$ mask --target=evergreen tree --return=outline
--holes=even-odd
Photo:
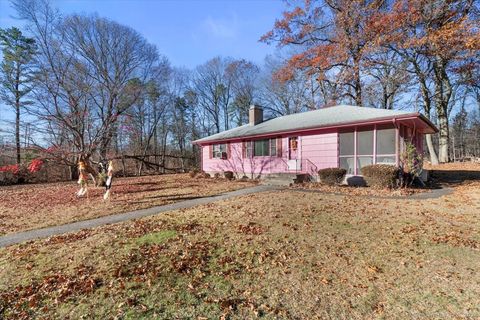
[[[0,45],[2,49],[3,56],[3,60],[0,66],[0,97],[6,105],[13,107],[15,114],[15,130],[16,152],[16,161],[19,165],[21,161],[20,142],[20,123],[21,109],[32,102],[25,99],[30,92],[34,74],[32,66],[32,61],[36,51],[36,47],[34,39],[25,37],[18,28],[13,27],[8,29],[0,29]]]

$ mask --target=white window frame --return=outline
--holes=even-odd
[[[219,159],[223,159],[227,158],[223,155],[225,154],[226,156],[227,152],[227,144],[213,144],[212,147],[212,158]]]

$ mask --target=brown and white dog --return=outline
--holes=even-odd
[[[106,200],[110,197],[110,192],[112,184],[113,177],[114,171],[113,161],[109,161],[108,165],[107,174],[107,179],[105,185],[106,191],[104,195],[103,199]]]

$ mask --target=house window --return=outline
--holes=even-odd
[[[298,149],[298,137],[291,137],[289,138],[290,146],[290,150],[295,151]]]
[[[252,141],[249,141],[245,142],[245,155],[247,158],[251,158],[253,153],[253,145]]]
[[[339,133],[339,166],[347,170],[347,174],[361,174],[361,169],[366,166],[373,164],[396,164],[396,132],[395,128],[384,128],[386,129],[368,130],[358,130],[351,132]]]
[[[260,140],[248,141],[245,144],[245,149],[246,147],[245,154],[248,159],[253,156],[277,156],[277,141],[274,137],[273,139],[264,139]]]
[[[222,159],[226,158],[227,152],[227,145],[225,144],[214,144],[212,147],[212,158],[218,158]]]
[[[267,139],[265,140],[258,140],[254,141],[254,156],[269,156],[269,145],[270,147],[269,140]]]

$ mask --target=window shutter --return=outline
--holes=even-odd
[[[208,148],[209,155],[209,159],[212,159],[213,157],[213,145],[211,144],[208,146],[209,150]]]
[[[242,141],[242,158],[246,158],[246,142],[244,141]]]
[[[227,159],[230,159],[231,157],[231,144],[229,141],[227,144]]]
[[[277,137],[276,142],[277,140],[277,148],[276,153],[277,151],[277,157],[282,157],[282,139],[281,137]]]

